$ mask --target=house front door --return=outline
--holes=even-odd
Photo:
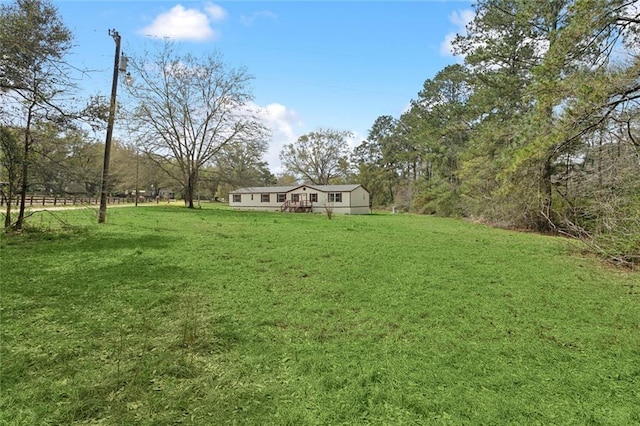
[[[295,194],[291,194],[291,201],[295,203],[299,203],[303,201],[306,202],[307,200],[307,194],[305,193],[293,193]]]

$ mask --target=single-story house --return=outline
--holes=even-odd
[[[353,214],[370,214],[370,192],[360,184],[340,185],[321,185],[303,184],[295,186],[263,187],[250,187],[237,189],[229,193],[229,206],[237,209],[250,210],[300,212],[324,212],[330,208],[334,213]]]

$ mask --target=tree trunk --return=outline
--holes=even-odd
[[[187,183],[185,188],[184,201],[188,208],[193,209],[194,207],[194,195],[196,191],[197,181],[197,172],[193,171],[188,174]]]
[[[16,171],[19,165],[17,158],[17,150],[18,148],[14,138],[3,127],[2,132],[2,149],[4,156],[4,163],[7,173],[6,192],[4,189],[4,185],[0,182],[0,197],[1,195],[0,205],[6,203],[4,226],[5,231],[11,229],[12,223],[11,215],[15,194],[15,190],[18,178]]]
[[[539,231],[545,232],[551,230],[553,226],[552,210],[553,194],[553,188],[551,178],[553,174],[552,159],[548,156],[543,165],[542,182],[542,198],[541,207],[544,217],[539,221],[538,225]]]
[[[11,226],[11,207],[13,200],[13,195],[10,189],[9,191],[9,195],[5,198],[6,204],[5,218],[4,227],[7,231]]]
[[[32,110],[30,107],[27,117],[27,122],[25,128],[24,149],[22,163],[22,176],[20,192],[20,203],[18,215],[18,218],[14,226],[15,230],[21,230],[23,226],[25,213],[25,205],[28,186],[28,167],[31,139],[30,128],[32,117]]]

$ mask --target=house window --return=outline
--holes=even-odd
[[[329,202],[334,202],[341,203],[342,201],[342,193],[338,193],[330,193],[328,194],[329,198]]]
[[[299,202],[300,198],[300,194],[291,194],[291,201],[296,202],[296,203]]]
[[[278,194],[277,195],[277,202],[280,203],[284,203],[286,200],[286,194],[280,193]]]
[[[316,193],[311,193],[310,195],[309,193],[310,199],[310,201],[313,202],[318,202],[318,194]]]
[[[261,202],[270,202],[270,194],[261,194]]]
[[[237,203],[241,202],[241,194],[233,194],[233,202],[237,202]]]

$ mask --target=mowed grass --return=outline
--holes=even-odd
[[[454,220],[412,215],[335,216],[245,212],[210,207],[196,210],[162,206],[109,209],[106,225],[97,226],[92,209],[54,213],[72,227],[60,230],[60,221],[48,213],[37,213],[29,221],[46,230],[1,238],[1,388],[0,425],[59,424],[344,425],[477,424],[583,424],[624,425],[640,423],[640,275],[614,270],[572,253],[565,240],[531,234],[510,232]]]

